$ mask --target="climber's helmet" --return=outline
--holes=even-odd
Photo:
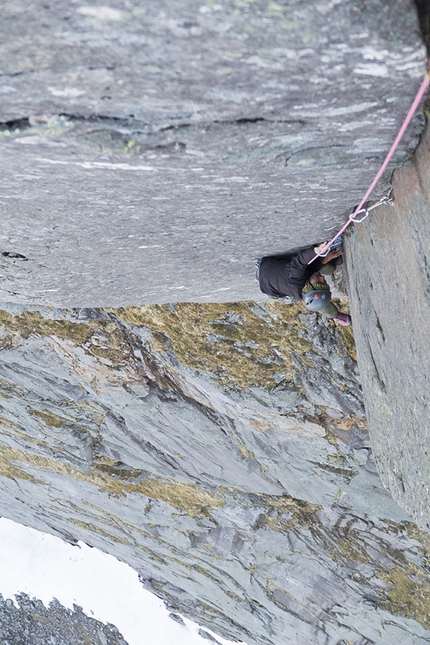
[[[329,290],[325,290],[315,289],[317,290],[312,290],[305,294],[303,294],[303,303],[306,308],[311,311],[320,311],[327,307],[331,299],[331,293]]]

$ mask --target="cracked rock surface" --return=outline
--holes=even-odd
[[[155,3],[119,0],[104,6],[61,0],[54,3],[3,1],[0,31],[0,160],[2,224],[0,242],[3,252],[21,254],[26,260],[3,263],[0,290],[1,301],[62,306],[117,306],[176,301],[226,302],[260,298],[253,268],[256,257],[327,239],[362,196],[389,147],[423,75],[425,56],[412,0],[345,2],[287,2],[228,0],[220,5],[193,0],[165,0]],[[419,114],[392,162],[395,166],[409,160],[424,122]],[[378,190],[385,191],[388,174]]]
[[[428,316],[419,324],[428,308],[428,147],[395,175],[395,208],[369,220],[348,238],[347,266],[364,399],[361,390],[351,330],[277,302],[260,302],[252,264],[257,257],[327,239],[363,195],[387,151],[422,78],[425,57],[413,4],[408,0],[354,2],[229,0],[222,4],[166,0],[153,4],[118,0],[106,6],[59,0],[55,3],[4,1],[0,26],[0,174],[1,180],[0,311],[0,515],[73,541],[82,540],[134,566],[146,588],[164,598],[173,614],[184,614],[221,635],[257,645],[423,645],[430,642],[427,427],[428,423]],[[408,163],[425,122],[418,113],[391,166]],[[397,297],[383,309],[385,287],[395,281]],[[375,461],[389,490],[404,509],[397,505],[378,478]],[[385,193],[392,167],[377,189]]]
[[[1,311],[0,416],[0,515],[75,542],[80,540],[110,553],[137,570],[145,587],[165,600],[170,610],[188,617],[226,638],[242,640],[249,645],[303,645],[376,644],[424,645],[430,638],[429,538],[392,499],[377,475],[367,432],[351,331],[302,312],[297,305],[247,302],[229,306],[188,304],[107,310],[98,309],[64,310],[10,307]]]
[[[28,643],[32,645],[74,645],[78,644],[99,645],[128,645],[114,625],[106,625],[85,615],[80,607],[75,605],[73,611],[65,608],[56,600],[50,603],[48,608],[39,600],[31,599],[25,594],[19,594],[16,598],[16,604],[10,599],[3,599],[0,593],[0,636],[2,645],[22,645]]]
[[[353,317],[359,322],[354,328],[367,416],[378,468],[383,481],[399,504],[406,508],[423,528],[430,529],[430,457],[429,453],[430,439],[429,421],[430,413],[429,343],[430,331],[430,228],[429,223],[430,201],[430,131],[427,127],[412,163],[395,171],[393,183],[394,204],[375,209],[375,215],[351,231],[347,246],[348,279]]]

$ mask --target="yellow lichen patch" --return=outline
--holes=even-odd
[[[339,539],[337,541],[339,550],[347,561],[359,564],[370,564],[372,560],[361,542],[350,535]]]
[[[50,337],[71,341],[74,345],[82,347],[88,353],[107,360],[116,366],[124,364],[130,356],[131,350],[125,334],[115,323],[95,320],[84,322],[71,321],[64,318],[57,319],[45,318],[39,311],[26,311],[20,314],[14,315],[4,311],[0,311],[0,326],[4,327],[6,333],[0,340],[0,348],[9,348],[13,346],[14,338],[19,337],[25,340],[31,336]]]
[[[302,528],[309,527],[313,528],[320,524],[316,516],[317,512],[321,510],[321,506],[285,495],[281,497],[264,496],[261,500],[266,508],[266,512],[261,514],[256,524],[256,528],[263,528],[267,527],[271,530],[279,532],[287,532],[296,527]]]
[[[336,327],[338,331],[342,337],[344,347],[348,353],[353,359],[355,361],[357,361],[356,347],[353,332],[353,327],[343,327],[337,325]],[[350,313],[349,309],[348,298],[336,298],[332,300],[341,312]]]
[[[4,311],[0,311],[0,325],[4,326],[7,332],[11,332],[19,334],[23,338],[27,338],[32,335],[47,336],[55,335],[60,338],[72,340],[75,344],[79,345],[83,344],[89,340],[93,332],[91,323],[76,323],[66,320],[55,320],[43,317],[41,313],[36,311],[26,311],[20,314],[14,315]],[[7,339],[2,339],[2,345]]]
[[[184,511],[191,516],[199,516],[206,515],[210,509],[223,506],[225,503],[221,496],[207,491],[194,484],[185,484],[178,482],[171,483],[149,478],[138,483],[135,488],[135,492],[141,493],[148,497],[166,502],[172,506]]]
[[[211,508],[223,506],[225,502],[220,495],[205,490],[194,484],[186,484],[172,480],[167,481],[151,477],[136,483],[122,480],[94,470],[87,472],[80,471],[73,467],[67,462],[55,460],[47,457],[43,457],[5,446],[0,446],[0,461],[3,465],[3,474],[7,477],[36,480],[14,463],[26,464],[41,471],[45,471],[68,476],[76,480],[97,486],[100,490],[118,497],[133,493],[162,501],[192,516],[206,516]]]
[[[152,331],[151,350],[162,353],[171,345],[178,360],[184,365],[214,374],[221,383],[246,389],[253,385],[272,389],[280,379],[291,380],[294,354],[305,355],[311,348],[311,344],[299,336],[301,324],[298,318],[300,306],[274,302],[269,302],[263,307],[254,303],[243,302],[227,304],[209,304],[183,303],[173,306],[163,305],[149,305],[144,307],[115,310],[117,316],[132,325],[143,326]]]
[[[42,442],[39,438],[35,438],[29,435],[28,428],[24,425],[22,426],[9,419],[0,416],[0,423],[1,435],[3,436],[3,440],[7,437],[11,437],[14,443],[19,439],[24,441],[27,445],[31,443],[36,446],[43,445],[43,440]]]
[[[45,425],[58,428],[63,427],[68,422],[64,419],[60,418],[48,410],[45,409],[41,410],[30,410],[30,415],[40,418],[44,423]]]
[[[0,427],[13,433],[16,433],[20,431],[20,426],[16,423],[10,420],[3,417],[0,417]]]
[[[343,338],[343,344],[346,350],[353,360],[357,362],[357,357],[355,341],[353,334],[352,326],[348,327],[340,327],[338,331]]]
[[[297,513],[305,513],[314,515],[316,513],[321,510],[321,506],[316,504],[285,495],[278,497],[273,496],[267,498],[266,505],[271,508],[275,508],[280,513],[285,513],[293,510]]]
[[[114,515],[103,508],[91,503],[87,500],[82,500],[84,506],[94,511],[93,516],[99,517],[102,522],[116,530],[128,531],[131,539],[136,534],[140,535],[149,540],[158,540],[153,534],[127,522],[124,519]],[[77,514],[86,513],[86,511],[69,502],[69,505],[73,507],[77,512]],[[138,541],[134,539],[134,547],[143,550],[147,550],[144,545],[138,543]],[[174,546],[172,546],[172,551],[175,552],[176,550]],[[158,525],[154,525],[155,528]]]
[[[29,474],[22,469],[16,465],[5,456],[3,450],[0,450],[0,476],[6,477],[10,479],[20,479],[29,481],[33,483],[43,483],[33,476]]]
[[[140,477],[142,473],[142,469],[134,469],[126,466],[122,463],[104,456],[101,456],[94,460],[92,465],[95,470],[106,473],[106,474],[123,479],[136,478]]]
[[[386,592],[382,592],[383,597],[378,600],[378,606],[386,610],[395,615],[399,615],[416,620],[419,623],[426,629],[430,629],[430,580],[428,574],[411,562],[404,566],[396,566],[390,571],[385,571],[379,574],[379,578],[384,582],[387,587]]]
[[[243,458],[248,459],[255,459],[255,455],[243,445],[241,444],[240,444],[237,446],[239,451]]]
[[[336,419],[333,421],[333,425],[340,430],[349,431],[356,422],[355,419],[349,418],[350,419],[345,419],[341,418],[343,419]]]
[[[151,347],[153,352],[161,354],[167,351],[169,347],[169,340],[167,336],[159,332],[153,332],[151,335]]]
[[[15,397],[19,398],[23,396],[25,392],[24,388],[19,386],[14,383],[10,382],[5,379],[0,379],[0,389],[2,398],[6,398],[6,399]],[[0,342],[0,349],[1,347],[1,340]]]
[[[72,517],[68,520],[80,528],[92,534],[98,534],[102,536],[109,541],[112,542],[123,544],[130,546],[132,546],[132,542],[123,537],[117,536],[110,533],[100,526],[97,525],[92,522],[88,522],[82,521]]]
[[[132,353],[126,334],[114,322],[104,323],[97,322],[97,327],[90,339],[90,344],[87,351],[92,354],[111,363],[115,366],[121,366],[128,362]]]
[[[86,475],[74,469],[69,463],[57,461],[50,458],[22,451],[18,449],[0,445],[0,458],[5,464],[8,463],[10,467],[11,477],[22,478],[26,479],[33,476],[26,474],[23,478],[20,473],[24,472],[20,467],[15,465],[15,461],[23,465],[28,465],[38,469],[71,476],[76,475],[76,479],[85,479]]]

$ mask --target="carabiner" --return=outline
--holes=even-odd
[[[364,221],[369,215],[369,209],[361,209],[356,213],[351,213],[351,215],[349,217],[350,221],[356,223],[360,223]],[[357,219],[353,216],[363,212],[366,214],[362,217],[363,218]]]

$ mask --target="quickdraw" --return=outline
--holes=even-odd
[[[372,210],[386,203],[393,204],[394,202],[391,196],[391,188],[390,191],[387,195],[383,197],[377,202],[365,208],[361,208],[359,211],[354,211],[350,214],[348,222],[360,223],[364,221],[369,215]],[[343,236],[339,233],[333,242],[329,244],[326,251],[318,254],[318,257],[326,257],[330,251],[337,249],[342,246],[343,240]],[[365,213],[361,218],[357,218],[357,214],[358,215],[362,213]]]
[[[349,221],[356,223],[360,223],[364,221],[369,215],[372,210],[384,204],[393,204],[394,202],[391,196],[391,189],[389,194],[383,197],[377,202],[366,208],[362,208],[357,211],[353,211],[349,217]],[[361,213],[365,213],[362,217],[358,219],[357,216]]]

